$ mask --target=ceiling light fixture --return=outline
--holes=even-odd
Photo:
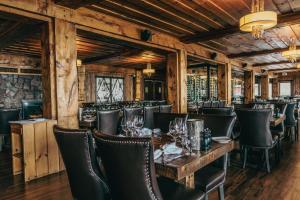
[[[273,27],[277,25],[277,13],[273,11],[264,11],[264,0],[252,0],[252,6],[251,13],[246,15],[241,18],[240,19],[240,30],[246,32],[251,32],[253,37],[256,39],[258,39],[262,38],[264,31],[265,30]]]
[[[82,60],[78,59],[76,61],[76,65],[80,67],[81,65],[82,67]]]
[[[147,63],[147,68],[145,69],[143,69],[143,74],[148,75],[146,76],[151,77],[151,75],[155,73],[155,69],[152,68],[151,63]]]
[[[297,62],[297,59],[300,58],[300,49],[297,50],[296,43],[296,42],[295,38],[291,38],[290,43],[289,50],[282,52],[282,56],[286,58],[291,62],[293,63]]]

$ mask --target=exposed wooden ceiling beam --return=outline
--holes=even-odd
[[[298,71],[300,71],[300,69],[298,68],[290,68],[286,69],[271,69],[267,71],[272,72],[279,73],[283,72]]]
[[[94,3],[97,3],[105,0],[55,0],[55,4],[59,5],[73,9],[78,9],[78,8],[90,5]]]
[[[269,50],[255,51],[247,52],[243,52],[238,54],[234,54],[228,55],[228,59],[229,58],[235,59],[234,58],[251,57],[256,56],[269,54],[276,53],[280,53],[289,49],[290,48],[277,48],[275,49]]]
[[[242,33],[239,28],[238,26],[233,26],[218,30],[214,30],[207,32],[202,32],[197,34],[185,36],[180,39],[182,42],[187,43],[205,42],[206,41],[217,39],[230,35],[237,33]],[[278,23],[276,27],[280,27],[290,25],[297,23],[299,23],[300,19],[300,11],[296,12],[282,15],[278,15]]]
[[[256,63],[251,66],[255,67],[261,67],[273,65],[288,64],[293,64],[291,62],[287,61],[278,61],[280,62],[275,62],[261,63]]]
[[[83,64],[87,64],[96,63],[100,61],[102,62],[106,62],[110,60],[120,59],[124,57],[127,57],[139,54],[144,51],[139,49],[132,50],[126,49],[119,52],[118,52],[107,55],[92,57],[83,59],[82,62]]]
[[[4,32],[0,34],[0,51],[7,47],[8,47],[16,43],[17,42],[21,41],[26,38],[38,32],[38,28],[39,28],[38,24],[26,24],[18,22],[17,22]]]

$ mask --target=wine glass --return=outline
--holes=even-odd
[[[124,134],[126,137],[128,134],[128,129],[125,117],[123,117],[121,123],[121,127]]]
[[[177,139],[179,135],[179,130],[178,132],[176,128],[176,124],[175,119],[174,121],[170,121],[169,126],[169,131],[168,135],[170,135],[173,139],[175,143],[176,146]]]
[[[143,117],[139,115],[136,115],[134,118],[134,126],[136,130],[136,132],[139,134],[137,135],[141,135],[141,129],[143,128],[144,122]]]

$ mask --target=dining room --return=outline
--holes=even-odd
[[[11,200],[22,199],[133,200],[203,200],[250,200],[254,199],[295,200],[300,198],[299,183],[300,148],[299,144],[300,80],[300,0],[294,0],[129,0],[0,0],[0,199]]]

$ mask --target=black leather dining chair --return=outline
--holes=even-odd
[[[0,112],[0,137],[9,137],[10,135],[10,126],[9,121],[17,121],[19,119],[20,109],[1,109]],[[0,138],[0,152],[2,149],[2,142],[1,144],[2,138]]]
[[[285,129],[284,122],[283,122],[278,125],[274,127],[271,127],[271,133],[274,135],[278,136],[279,141],[278,139],[279,145],[278,143],[279,149],[282,153],[282,140],[284,139],[285,135]],[[285,103],[277,103],[279,104],[275,104],[274,107],[279,109],[280,114],[285,114],[287,106],[287,104]]]
[[[247,160],[247,153],[248,149],[253,149],[264,150],[264,154],[266,162],[267,172],[270,172],[270,167],[269,150],[277,146],[278,141],[278,137],[271,134],[270,126],[271,114],[271,109],[237,109],[236,112],[238,119],[240,123],[241,130],[240,139],[240,145],[244,151],[243,160],[244,158],[243,164],[243,168],[245,168]],[[278,149],[276,149],[276,153],[278,153]]]
[[[203,199],[204,195],[200,190],[189,189],[180,184],[165,178],[157,180],[156,175],[153,154],[153,146],[151,142],[151,138],[144,138],[140,137],[136,138],[130,137],[118,137],[110,135],[106,135],[101,133],[95,133],[94,135],[101,159],[107,176],[108,184],[111,190],[112,199],[121,200],[198,200]]]
[[[172,105],[160,105],[159,108],[160,113],[171,113],[172,111]]]
[[[296,103],[288,103],[287,106],[285,114],[286,118],[284,122],[285,127],[286,127],[290,137],[291,141],[296,140],[298,140],[298,131],[296,131],[297,124],[297,120],[295,118],[294,111],[296,107]]]
[[[225,182],[228,163],[228,153],[215,162],[207,166],[195,173],[195,183],[196,187],[205,192],[206,199],[208,199],[208,194],[212,191],[218,188],[219,198],[220,200],[224,200],[224,184]],[[211,129],[212,137],[216,137],[225,136],[229,138],[231,137],[232,131],[236,120],[236,116],[230,115],[226,116],[216,115],[199,115],[196,117],[192,117],[195,118],[204,120],[204,127]]]
[[[86,130],[68,129],[61,128],[55,125],[54,130],[55,137],[64,162],[68,176],[68,178],[73,198],[77,200],[87,200],[85,199],[96,200],[100,199],[103,200],[110,200],[110,191],[100,167],[97,161],[93,140],[92,133]]]
[[[133,119],[131,118],[137,115],[142,115],[143,112],[143,108],[141,107],[125,107],[124,110],[124,117],[126,120],[131,119]]]
[[[114,135],[118,134],[118,127],[120,123],[120,114],[121,110],[117,109],[118,110],[103,110],[97,111],[97,130],[107,134],[111,134]]]
[[[154,113],[154,127],[156,128],[160,128],[163,133],[167,133],[169,130],[169,123],[177,118],[184,118],[185,123],[186,122],[188,117],[188,114],[170,113],[156,113],[158,112]]]
[[[217,107],[213,107],[211,108],[203,108],[202,110],[202,114],[207,114],[222,115],[233,115],[234,113],[234,109],[231,107],[221,107],[215,108]]]
[[[147,128],[152,129],[156,128],[154,126],[154,114],[155,112],[159,112],[159,106],[145,106],[144,109],[144,127]]]

